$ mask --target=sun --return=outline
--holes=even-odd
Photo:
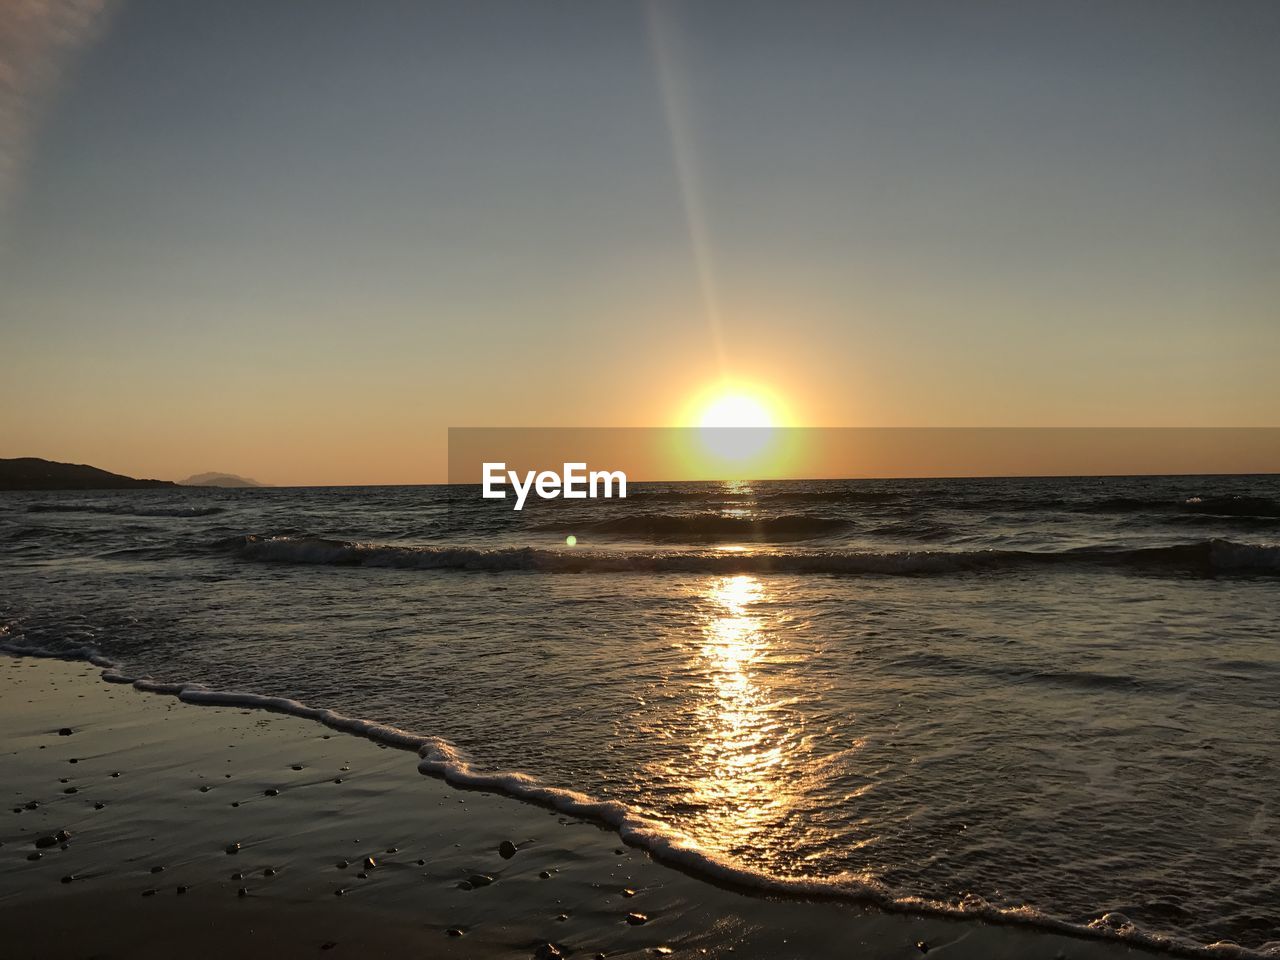
[[[729,393],[713,398],[702,411],[698,419],[698,426],[705,428],[769,428],[775,425],[773,415],[764,401],[759,397],[743,393]]]
[[[681,425],[702,428],[743,428],[766,429],[787,425],[788,419],[785,407],[772,390],[759,384],[736,381],[725,381],[714,384],[699,392],[686,406],[684,415],[680,419]]]
[[[738,382],[722,382],[709,387],[690,402],[682,422],[690,427],[690,458],[697,466],[699,472],[732,479],[755,476],[773,459],[772,454],[778,444],[780,428],[786,425],[787,419],[784,408],[772,391],[757,385]]]

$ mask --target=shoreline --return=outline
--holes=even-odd
[[[425,758],[416,777],[381,739],[399,734],[411,749],[424,739],[383,727],[381,738],[332,713],[338,725],[281,711],[284,701],[188,689],[183,697],[138,696],[104,665],[9,653],[0,664],[0,711],[13,748],[0,757],[0,781],[9,785],[1,850],[10,867],[0,880],[0,919],[7,930],[58,928],[58,944],[16,937],[18,956],[80,956],[116,944],[141,957],[137,942],[116,943],[134,923],[145,926],[159,957],[181,942],[189,956],[225,954],[231,936],[244,955],[331,955],[383,946],[401,953],[411,947],[446,956],[632,956],[651,955],[807,957],[844,952],[854,943],[870,958],[918,957],[926,952],[955,957],[1050,956],[1101,958],[1203,953],[1021,923],[851,902],[797,882],[796,890],[754,890],[724,877],[706,877],[674,858],[626,844],[596,819],[495,793],[496,777],[453,785]],[[184,685],[142,683],[141,692],[178,694]],[[218,943],[188,942],[215,921]],[[69,832],[69,842],[38,850],[36,840]],[[316,931],[311,942],[292,933],[300,923]],[[1216,956],[1251,956],[1233,948],[1215,948]],[[364,856],[376,865],[360,871]]]

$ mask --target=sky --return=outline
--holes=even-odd
[[[798,426],[1278,426],[1280,415],[1280,5],[1273,2],[832,2],[522,0],[450,2],[236,2],[26,0],[0,13],[0,456],[41,456],[161,479],[217,469],[280,484],[433,482],[444,478],[449,426],[671,426],[722,380],[768,392]]]

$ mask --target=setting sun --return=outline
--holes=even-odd
[[[696,395],[688,405],[681,421],[682,425],[704,428],[746,428],[765,429],[788,425],[789,418],[784,405],[771,390],[755,384],[729,381],[713,385]]]
[[[696,466],[698,474],[709,473],[722,479],[755,477],[775,464],[779,429],[788,425],[789,418],[783,405],[771,391],[756,384],[730,381],[713,384],[690,400],[680,420],[681,424],[692,428],[686,458]]]
[[[699,419],[699,426],[710,428],[730,427],[767,428],[774,425],[773,418],[769,410],[761,400],[752,396],[741,394],[728,394],[715,399],[702,413]]]

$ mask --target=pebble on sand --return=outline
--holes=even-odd
[[[535,949],[533,953],[534,960],[559,960],[565,956],[563,952],[556,944],[549,942],[545,942],[538,945]]]
[[[227,845],[225,849],[226,854],[230,855],[238,853],[241,848],[241,844],[238,842],[234,842]]]
[[[268,797],[273,797],[279,795],[279,790],[276,788],[269,788],[264,791],[264,795]]]
[[[480,887],[487,886],[495,882],[495,878],[491,876],[483,874],[476,874],[468,877],[468,882],[474,887]]]
[[[517,853],[518,849],[512,841],[508,840],[503,840],[499,846],[498,851],[501,857],[505,859],[511,859]]]
[[[244,887],[240,887],[237,892],[237,896],[242,898],[248,896],[248,890]]]
[[[465,931],[461,928],[457,927],[451,927],[446,930],[447,935],[453,937],[459,937],[463,936]]]
[[[363,860],[363,865],[366,870],[369,870],[374,868],[378,865],[372,856],[368,856]]]
[[[922,953],[927,953],[930,948],[929,944],[926,941],[922,940],[916,942],[915,947]]]
[[[63,736],[72,736],[74,731],[70,727],[65,727],[58,730],[58,735]]]
[[[636,912],[626,914],[626,922],[631,925],[642,925],[648,922],[649,918],[647,915]]]

